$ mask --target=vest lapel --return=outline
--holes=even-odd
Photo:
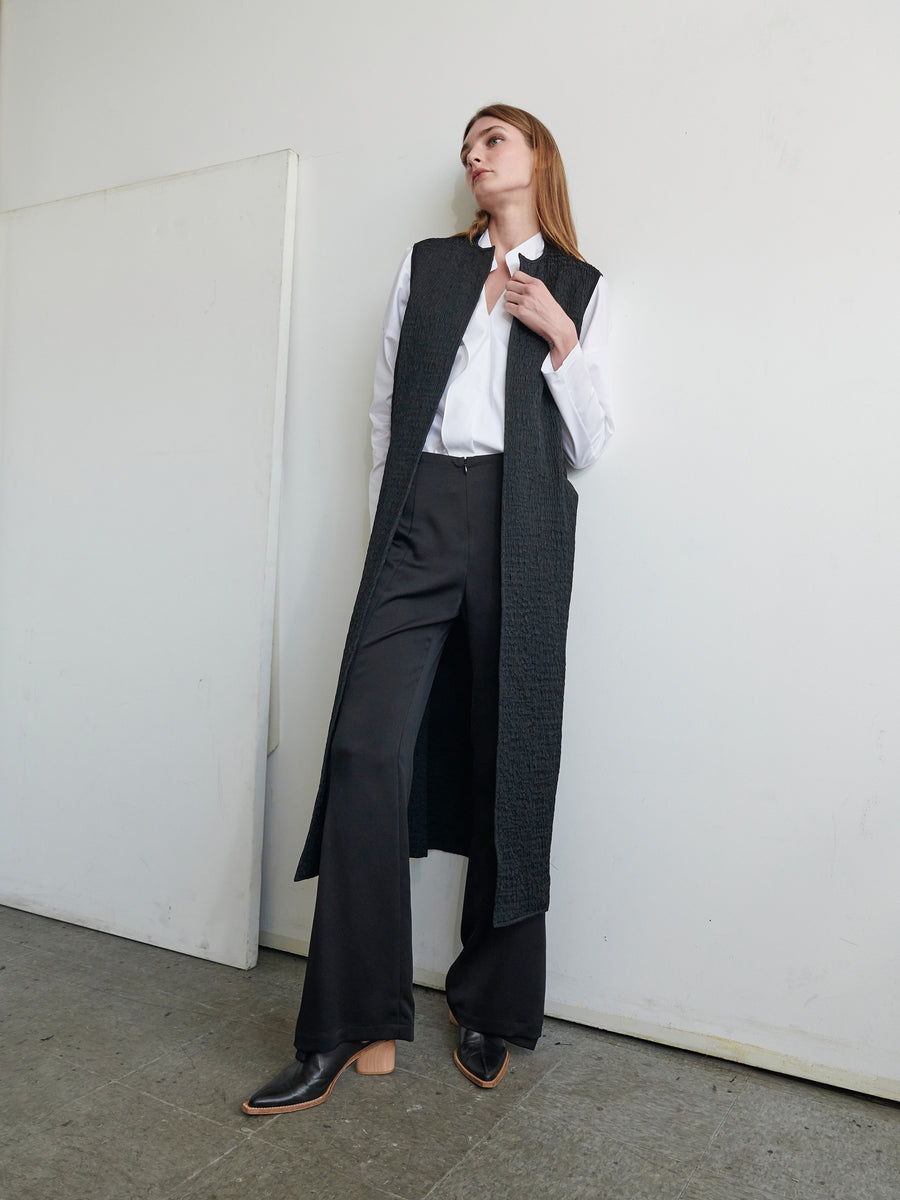
[[[420,244],[424,249],[414,258],[411,296],[404,318],[395,377],[412,379],[414,391],[405,397],[409,407],[401,429],[393,428],[392,441],[398,436],[419,450],[424,442],[453,366],[457,352],[493,262],[494,250],[459,240],[450,244],[451,262],[446,254],[428,253],[431,243]],[[423,345],[429,349],[426,357],[421,354]]]
[[[523,406],[534,401],[520,385],[522,380],[528,380],[542,390],[540,367],[548,353],[548,345],[545,339],[528,328],[520,320],[514,320],[510,331],[506,375],[505,404],[505,447],[508,451],[511,445],[516,443],[515,433],[521,426],[519,414]],[[534,261],[520,255],[519,268],[525,273],[539,279],[552,291],[555,275],[553,249],[547,242],[542,255]]]

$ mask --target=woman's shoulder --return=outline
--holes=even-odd
[[[599,269],[585,259],[564,249],[555,243],[547,239],[545,243],[545,252],[556,258],[560,262],[571,268],[574,272],[599,278],[602,274]]]
[[[491,247],[480,247],[477,243],[470,241],[466,234],[456,234],[451,236],[427,238],[416,242],[412,248],[414,255],[443,256],[450,258],[478,257],[488,251],[492,251]]]
[[[438,273],[445,271],[457,272],[467,270],[481,272],[484,259],[493,257],[493,247],[482,247],[469,241],[465,234],[457,236],[428,238],[417,242],[413,245],[411,255],[411,270],[414,275]]]
[[[565,306],[564,297],[569,297],[573,303],[587,304],[597,289],[602,277],[598,269],[576,254],[572,253],[546,238],[542,258],[546,260],[543,266],[535,269],[534,273],[539,275],[550,288],[556,298]]]

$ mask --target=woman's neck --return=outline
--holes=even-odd
[[[499,259],[505,258],[506,254],[532,237],[541,230],[534,210],[516,207],[491,213],[488,228],[491,242]]]

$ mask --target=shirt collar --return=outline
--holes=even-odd
[[[545,244],[542,234],[538,232],[521,244],[510,251],[506,256],[506,263],[511,276],[519,269],[519,261],[520,255],[533,261],[541,257]],[[483,233],[477,242],[480,247],[485,248],[492,245],[488,228]],[[492,264],[491,271],[497,267],[496,259]]]

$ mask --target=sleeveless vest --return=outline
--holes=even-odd
[[[501,532],[502,613],[499,661],[499,707],[495,818],[497,877],[493,925],[505,926],[546,910],[549,905],[549,857],[560,754],[567,624],[572,578],[577,493],[566,477],[561,418],[540,370],[549,349],[545,340],[515,320],[510,335],[506,380]],[[390,442],[378,505],[342,660],[318,793],[296,880],[317,875],[328,786],[330,745],[346,682],[377,583],[429,431],[464,334],[492,264],[494,252],[458,237],[419,242],[413,250],[409,301],[404,315],[395,368]],[[459,652],[463,630],[459,622],[448,638],[418,741],[409,810],[410,854],[422,857],[430,847],[467,855],[469,840],[467,655]],[[547,242],[539,260],[520,259],[520,269],[542,280],[579,329],[600,272]]]

